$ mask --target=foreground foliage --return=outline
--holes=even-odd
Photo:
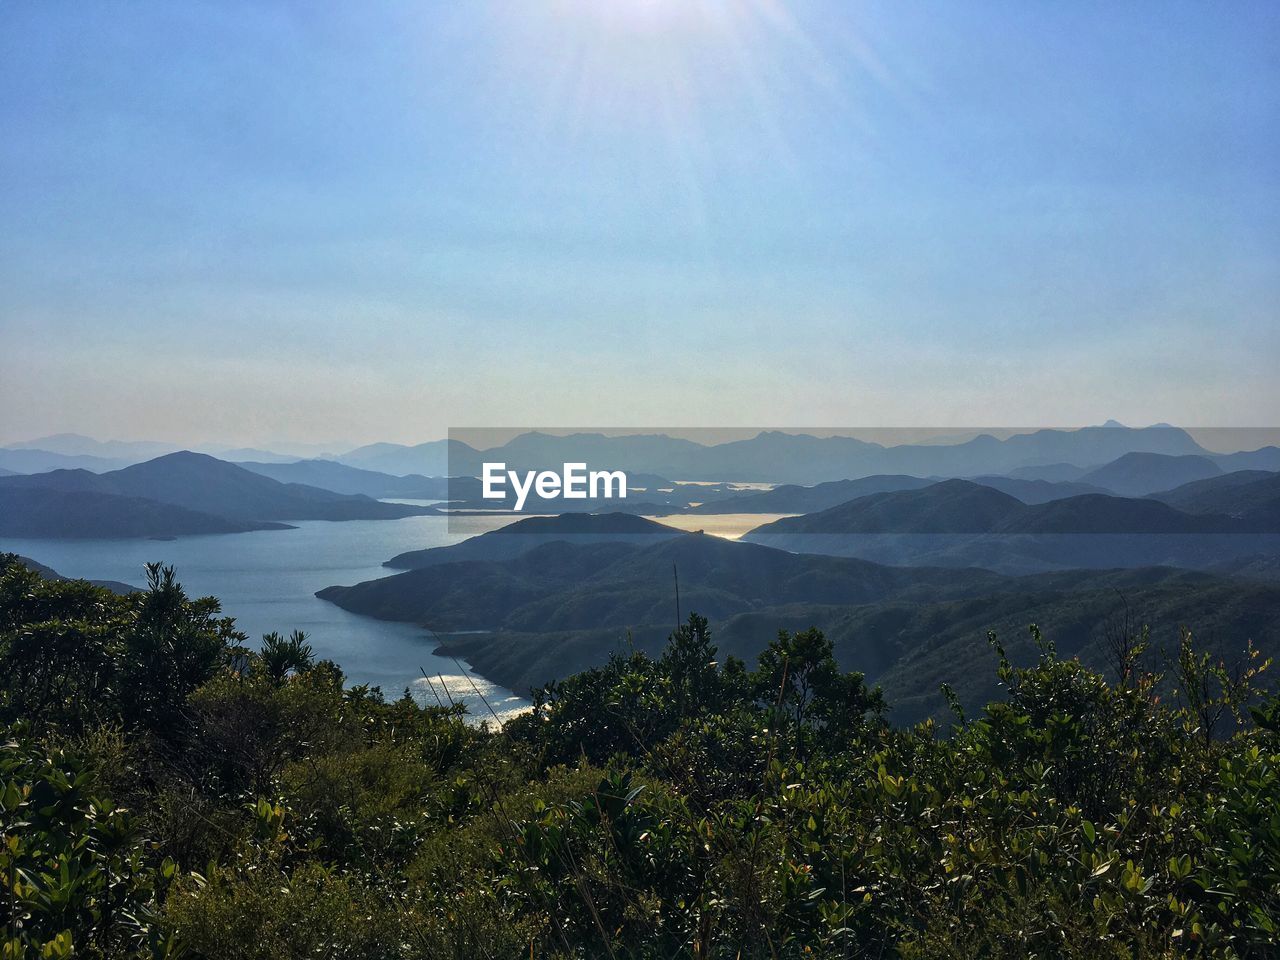
[[[949,729],[888,727],[880,693],[837,666],[821,632],[781,633],[752,669],[735,659],[719,664],[706,620],[693,615],[659,658],[627,656],[539,691],[534,710],[499,729],[470,722],[457,711],[344,684],[339,668],[316,660],[303,635],[269,635],[255,653],[211,600],[189,600],[168,570],[151,568],[149,590],[124,598],[82,583],[46,582],[11,559],[0,560],[0,957],[408,958],[467,957],[1270,957],[1280,936],[1280,702],[1257,695],[1264,664],[1251,657],[1233,672],[1197,654],[1188,637],[1162,677],[1142,669],[1143,636],[1124,637],[1110,682],[1040,643],[1038,661],[1015,666],[992,644],[1005,698]]]

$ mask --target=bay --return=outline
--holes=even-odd
[[[476,720],[491,716],[481,696],[502,718],[529,707],[527,698],[483,679],[466,665],[432,653],[438,641],[429,631],[416,625],[382,621],[353,614],[313,596],[316,590],[335,584],[348,585],[397,573],[380,564],[400,552],[454,543],[510,522],[511,516],[422,516],[396,520],[294,521],[297,529],[182,537],[171,540],[66,540],[0,538],[0,552],[18,553],[51,567],[64,576],[144,585],[146,562],[172,564],[190,596],[216,596],[255,646],[265,632],[304,630],[318,658],[333,659],[343,670],[351,684],[379,685],[390,699],[409,689],[419,703],[435,705],[437,696],[463,702]]]

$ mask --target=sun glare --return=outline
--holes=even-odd
[[[614,146],[624,138],[647,145],[640,160],[625,159],[632,169],[673,169],[684,188],[691,227],[701,229],[706,217],[704,184],[735,160],[730,150],[736,134],[757,144],[757,153],[769,155],[776,170],[793,170],[794,154],[788,127],[797,105],[829,102],[837,96],[841,72],[870,70],[862,39],[815,30],[813,22],[803,22],[785,0],[555,0],[545,5],[522,5],[518,22],[510,24],[500,68],[509,79],[503,85],[518,89],[527,115],[544,142]]]
[[[633,35],[643,34],[681,32],[708,27],[709,16],[717,10],[724,12],[730,9],[733,4],[699,2],[699,0],[557,0],[553,8],[557,15],[568,20],[588,23],[600,30]]]
[[[755,109],[766,108],[765,78],[787,72],[799,62],[801,71],[822,59],[781,0],[556,0],[539,13],[532,13],[520,38],[536,37],[536,69],[544,75],[537,86],[558,102],[551,104],[578,123],[624,123],[633,127],[655,118],[663,127],[696,125],[698,109],[712,109],[725,98],[749,98]]]

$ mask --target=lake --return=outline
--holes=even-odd
[[[345,585],[398,573],[381,566],[382,562],[403,551],[450,544],[511,522],[511,516],[452,517],[430,516],[368,521],[293,521],[297,529],[183,537],[170,541],[132,540],[63,540],[0,538],[0,552],[15,552],[47,565],[64,576],[119,581],[142,586],[146,561],[172,564],[190,596],[218,596],[226,615],[233,616],[255,644],[264,632],[304,629],[318,657],[338,662],[351,683],[380,685],[388,698],[396,698],[408,687],[419,702],[434,704],[436,695],[421,677],[424,670],[439,692],[442,674],[449,697],[467,703],[470,714],[479,719],[489,716],[472,683],[501,717],[529,707],[528,700],[477,676],[464,664],[431,653],[437,644],[428,631],[415,625],[380,621],[350,613],[315,597],[314,591],[333,584]]]

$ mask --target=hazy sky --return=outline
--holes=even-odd
[[[1280,5],[1273,3],[813,3],[782,0],[514,0],[508,3],[11,2],[0,13],[0,441],[68,429],[108,437],[237,442],[431,439],[452,425],[884,425],[1145,423],[1272,425],[1280,418]]]

